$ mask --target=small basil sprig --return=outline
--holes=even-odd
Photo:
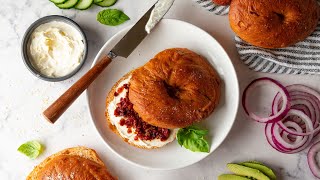
[[[43,148],[42,146],[39,142],[35,141],[29,141],[19,146],[19,148],[17,150],[23,154],[27,156],[31,159],[34,159],[40,155],[43,150]]]
[[[208,143],[204,138],[204,136],[208,134],[208,130],[203,130],[198,127],[194,126],[189,126],[191,127],[183,128],[179,129],[178,133],[177,134],[177,140],[180,145],[194,152],[206,152],[208,153],[210,148]]]
[[[97,20],[102,24],[113,26],[116,26],[121,24],[130,19],[125,13],[119,10],[115,9],[107,9],[100,11],[97,15]]]

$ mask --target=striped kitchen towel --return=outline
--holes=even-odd
[[[236,36],[235,39],[235,43],[240,56],[240,59],[252,70],[260,72],[272,73],[289,74],[320,74],[320,22],[316,29],[307,39],[292,46],[284,48],[274,49],[265,49],[253,46],[244,41],[240,38]],[[217,15],[227,15],[229,10],[229,6],[219,6],[213,3],[212,0],[193,0],[201,6],[211,12]]]

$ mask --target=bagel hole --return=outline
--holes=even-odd
[[[169,85],[168,83],[164,81],[163,84],[164,82],[164,86],[168,94],[171,98],[179,99],[179,95],[180,89],[177,87]]]
[[[273,13],[281,20],[279,21],[284,21],[285,17],[284,15],[276,12]]]

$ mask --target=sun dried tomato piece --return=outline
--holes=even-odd
[[[134,132],[136,135],[134,139],[135,140],[141,139],[142,140],[149,140],[160,139],[161,141],[165,141],[169,138],[170,134],[170,130],[169,129],[153,126],[143,121],[139,116],[133,109],[133,105],[130,101],[128,96],[129,92],[129,84],[125,84],[117,90],[117,93],[122,93],[123,89],[127,89],[128,90],[125,97],[120,98],[120,102],[118,104],[117,102],[117,107],[114,112],[115,117],[123,117],[120,121],[120,125],[122,126],[126,126],[128,129],[128,133],[132,133],[131,127],[132,128],[134,128]]]

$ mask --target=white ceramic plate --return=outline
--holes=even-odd
[[[108,147],[115,153],[126,160],[141,167],[152,169],[174,169],[181,168],[196,163],[210,154],[223,142],[230,130],[235,119],[238,107],[239,95],[239,90],[237,77],[233,66],[227,54],[217,41],[204,31],[188,23],[176,20],[164,19],[158,25],[151,34],[147,36],[137,48],[127,59],[120,57],[116,58],[98,78],[87,90],[87,98],[92,119],[96,128]],[[153,150],[144,150],[131,146],[126,143],[109,129],[104,115],[105,109],[105,99],[112,86],[124,75],[128,72],[143,65],[155,55],[162,50],[174,47],[180,47],[187,48],[207,58],[210,63],[215,67],[223,81],[222,98],[218,107],[212,115],[201,123],[201,126],[205,127],[210,130],[208,138],[211,146],[210,153],[195,153],[187,150],[179,146],[176,140],[162,148]],[[117,34],[106,43],[99,52],[94,61],[93,65],[104,55],[108,53],[112,48],[125,34],[130,29],[127,28]]]

